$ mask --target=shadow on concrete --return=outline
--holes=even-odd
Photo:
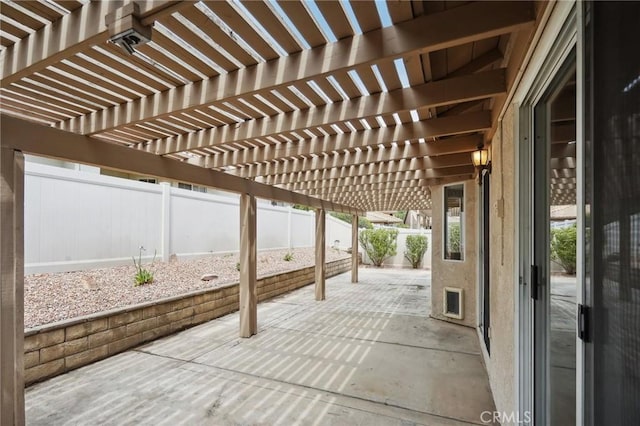
[[[27,421],[34,425],[73,424],[209,424],[214,425],[249,424],[318,425],[323,424],[387,425],[402,424],[449,425],[482,424],[481,413],[495,410],[486,373],[481,360],[478,338],[474,330],[429,318],[430,273],[425,271],[362,269],[359,284],[350,284],[348,273],[327,280],[327,301],[314,301],[312,285],[259,305],[259,334],[249,339],[238,338],[238,313],[232,314],[33,386],[26,391]]]

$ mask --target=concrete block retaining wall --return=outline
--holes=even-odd
[[[141,344],[208,321],[238,310],[239,300],[239,285],[236,283],[209,290],[195,292],[162,300],[58,322],[26,330],[24,344],[25,383],[29,385],[108,357]],[[314,266],[264,277],[257,281],[258,302],[260,302],[313,283],[315,270]],[[334,276],[351,270],[351,258],[327,262],[326,277]]]

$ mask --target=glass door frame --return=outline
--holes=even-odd
[[[556,70],[543,95],[533,106],[533,122],[534,140],[533,147],[534,162],[532,171],[533,181],[532,193],[534,198],[532,208],[533,214],[532,231],[533,265],[537,265],[537,287],[530,292],[533,301],[533,366],[534,370],[533,375],[534,416],[540,424],[549,424],[551,420],[550,406],[551,396],[551,360],[549,356],[551,351],[551,287],[550,218],[551,196],[549,192],[551,137],[551,106],[557,94],[575,72],[577,66],[575,50],[572,49],[570,53],[563,61],[560,68]],[[576,280],[576,292],[579,285]]]
[[[535,264],[534,241],[534,181],[532,177],[534,170],[534,109],[547,93],[570,55],[577,51],[576,69],[577,67],[577,138],[581,138],[581,84],[582,80],[581,65],[581,53],[577,48],[578,8],[574,2],[567,13],[555,23],[560,29],[553,37],[549,48],[535,73],[518,109],[516,154],[517,164],[517,186],[518,193],[516,223],[518,253],[516,307],[517,330],[516,335],[516,374],[517,408],[520,418],[532,421],[528,424],[547,424],[548,418],[543,414],[543,418],[534,418],[535,398],[534,385],[536,381],[534,365],[534,351],[543,350],[534,346],[534,303],[531,297],[531,265]],[[582,373],[581,356],[576,357],[576,401],[577,421],[581,419],[582,400],[581,395]],[[583,286],[580,271],[577,281],[577,303],[582,303]],[[578,222],[581,223],[581,198],[578,198]],[[548,388],[548,381],[545,376],[536,378],[538,383],[544,383]],[[578,272],[582,263],[581,252],[578,252]],[[580,353],[583,347],[581,342],[577,342],[577,352]],[[578,152],[577,168],[579,171],[581,158]],[[579,193],[581,176],[577,175]]]

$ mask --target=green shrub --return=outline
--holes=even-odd
[[[461,252],[461,228],[459,223],[448,223],[448,243],[447,247],[448,247],[449,254],[455,253],[460,254]]]
[[[414,269],[418,268],[420,266],[423,257],[428,247],[428,241],[426,236],[422,235],[408,235],[406,239],[406,249],[407,249],[404,253],[405,258],[409,261]]]
[[[572,275],[576,274],[576,247],[577,229],[575,224],[569,227],[551,229],[551,255],[552,259],[561,265],[565,270],[567,274]]]
[[[402,220],[403,221],[405,220],[408,212],[403,210],[399,210],[399,211],[394,212],[393,215],[398,218]]]
[[[145,250],[142,245],[139,250],[139,257],[138,261],[132,256],[133,263],[136,269],[136,273],[134,276],[134,286],[152,283],[154,279],[153,273],[149,270],[142,267],[141,258],[141,253]],[[155,259],[157,252],[154,252],[154,257],[152,261],[152,265]]]
[[[302,210],[304,211],[308,211],[313,210],[309,207],[304,205],[299,204],[295,204],[291,207],[294,209]]]
[[[365,229],[360,232],[359,237],[359,242],[369,257],[376,266],[381,266],[385,259],[395,255],[397,246],[396,240],[398,233],[398,231],[394,229],[386,229],[381,228],[377,229]]]
[[[293,260],[293,254],[289,252],[284,255],[283,260],[288,262]]]
[[[372,224],[367,218],[363,217],[359,217],[359,221],[358,226],[359,228],[368,229],[373,229],[373,225]]]

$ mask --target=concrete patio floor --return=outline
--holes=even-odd
[[[248,340],[237,337],[239,320],[235,313],[148,344],[33,386],[26,390],[26,423],[36,425],[81,424],[136,425],[234,425],[239,424],[326,425],[449,425],[482,424],[481,412],[494,410],[488,379],[482,363],[477,335],[474,330],[429,318],[430,273],[425,271],[360,269],[360,283],[351,285],[348,273],[327,280],[327,301],[314,301],[313,285],[258,305],[259,333]]]

